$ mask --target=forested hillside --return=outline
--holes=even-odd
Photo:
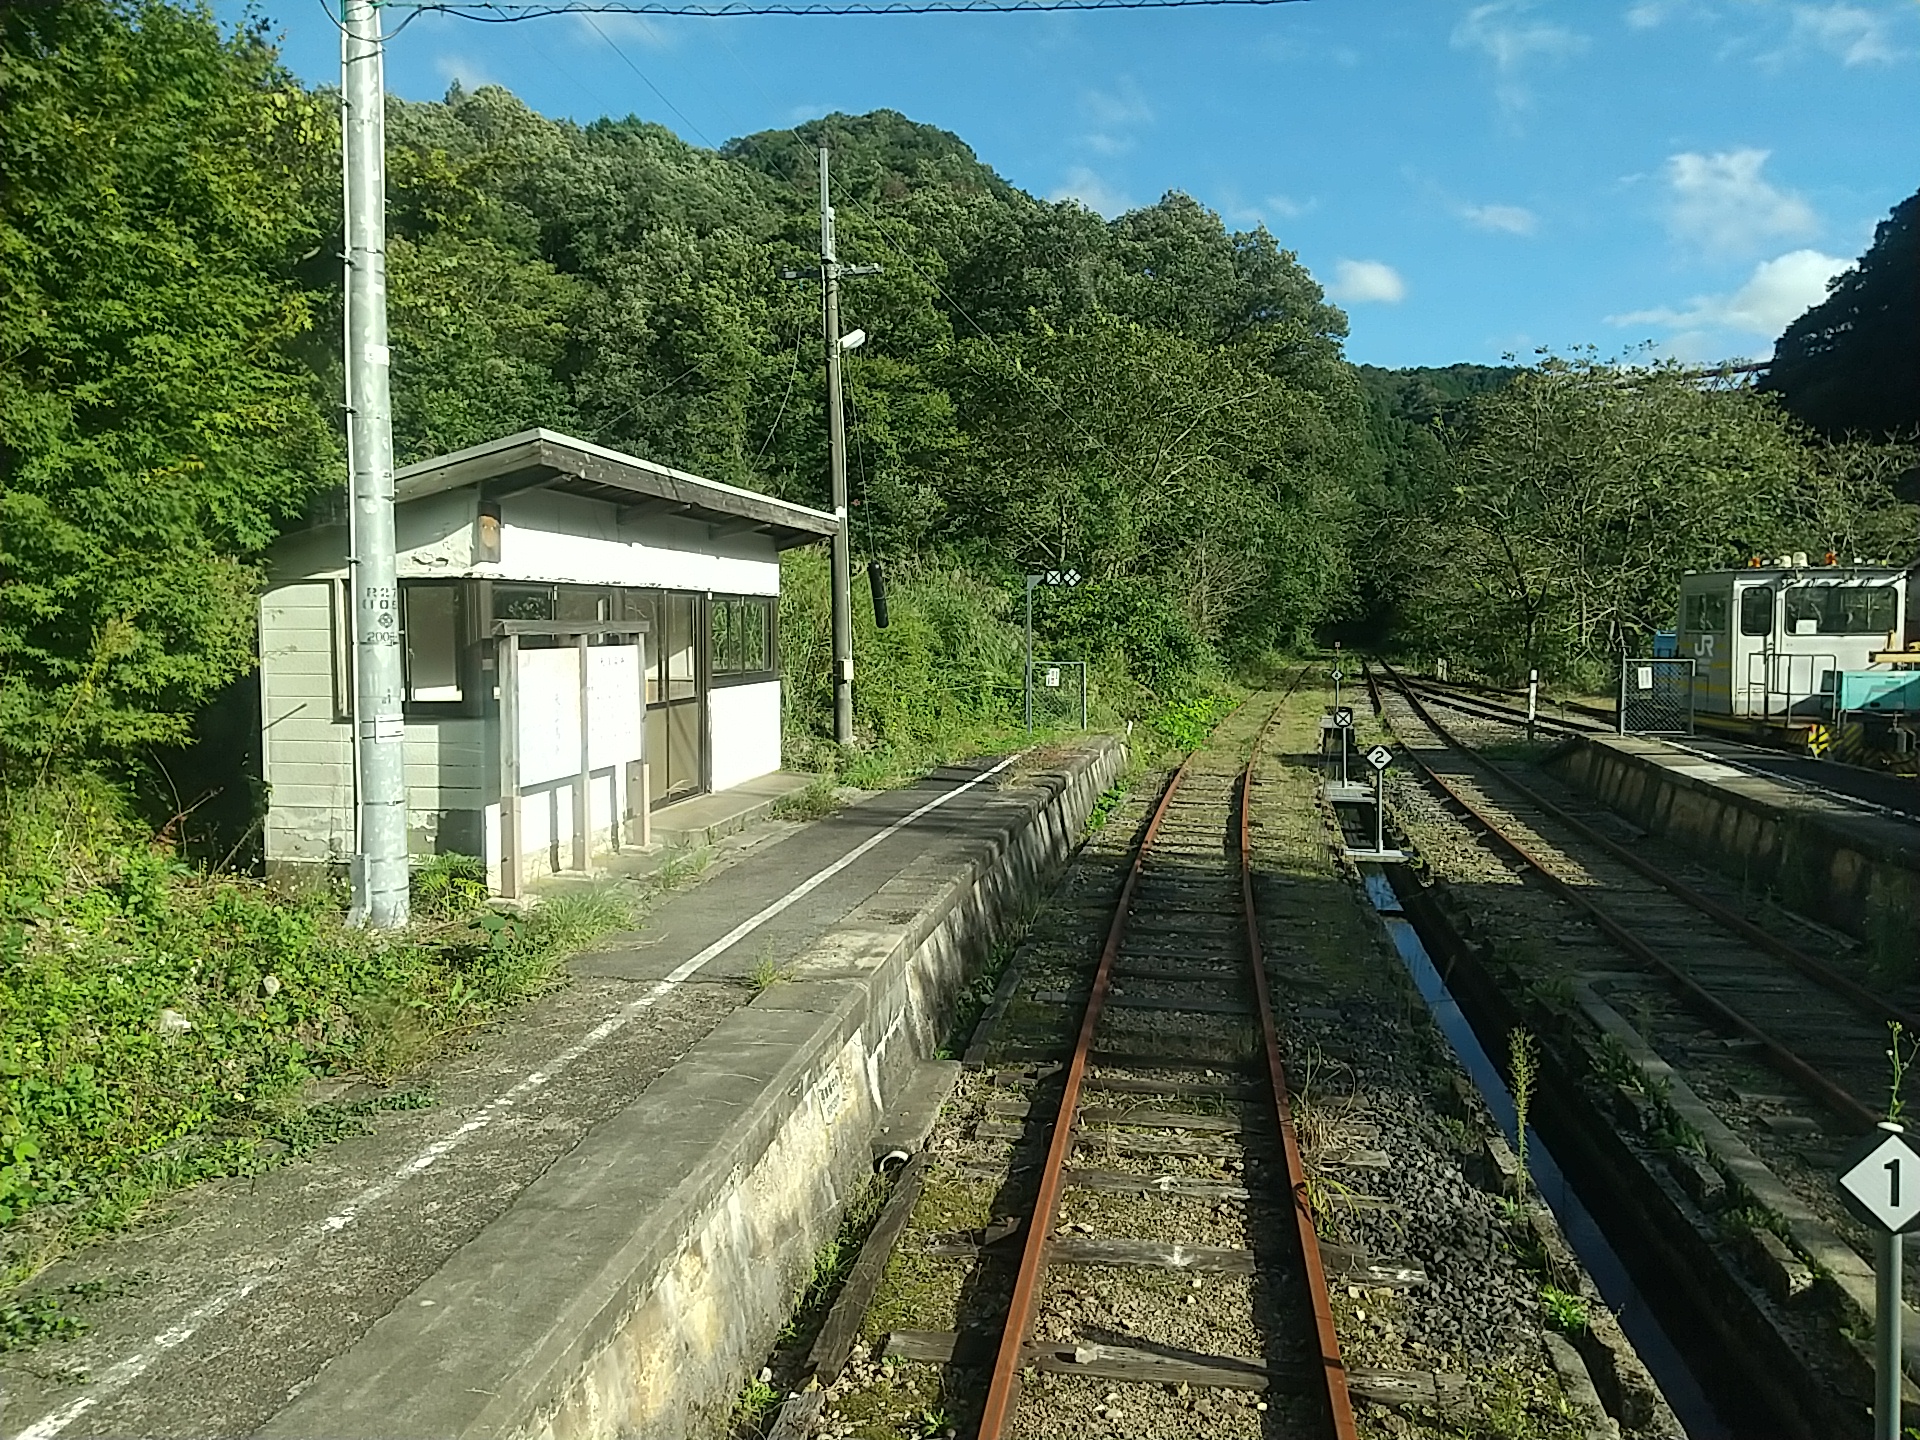
[[[1919,191],[1895,207],[1877,227],[1873,244],[1855,267],[1839,276],[1826,300],[1795,319],[1777,343],[1774,361],[1760,388],[1782,395],[1792,413],[1817,431],[1832,437],[1909,438],[1920,432],[1920,200]]]
[[[1040,599],[1045,642],[1098,662],[1106,693],[1134,706],[1167,702],[1195,677],[1334,633],[1455,653],[1489,670],[1599,665],[1620,636],[1666,620],[1678,568],[1772,547],[1900,549],[1912,525],[1884,493],[1897,455],[1817,440],[1753,390],[1705,388],[1672,368],[1618,369],[1587,359],[1395,372],[1346,363],[1345,320],[1297,258],[1263,228],[1239,233],[1182,193],[1112,220],[1011,187],[958,138],[891,112],[837,116],[703,150],[646,121],[550,121],[492,86],[390,108],[389,174],[396,451],[403,463],[537,423],[809,503],[827,498],[817,286],[782,276],[815,263],[815,145],[834,148],[842,259],[884,269],[846,283],[843,322],[873,337],[847,364],[855,554],[894,573],[914,642],[866,632],[864,731],[882,741],[927,706],[885,686],[894,659],[935,675],[938,651],[978,642],[968,666],[1005,669],[1003,622],[1027,568],[1069,562],[1093,583]],[[286,75],[259,29],[223,35],[204,13],[160,0],[82,0],[6,11],[0,254],[5,255],[0,504],[0,742],[16,760],[145,753],[185,739],[211,699],[251,669],[253,568],[281,526],[339,494],[338,146],[332,100]],[[1897,309],[1912,286],[1910,202],[1830,302],[1861,314],[1817,321],[1835,355],[1879,345],[1898,376]],[[802,732],[815,723],[818,567],[796,560],[792,691]],[[1817,310],[1792,331],[1778,381],[1823,429],[1902,430],[1900,412],[1837,422],[1804,379]]]

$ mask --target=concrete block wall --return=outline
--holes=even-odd
[[[1920,835],[1910,823],[1866,812],[1647,740],[1596,736],[1580,740],[1554,760],[1556,772],[1652,834],[1685,845],[1726,874],[1740,879],[1755,893],[1772,893],[1784,904],[1891,954],[1908,938],[1910,954],[1920,954]]]

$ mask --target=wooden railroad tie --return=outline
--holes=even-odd
[[[1148,1348],[1085,1340],[1071,1342],[1030,1344],[1021,1351],[1023,1364],[1043,1372],[1126,1382],[1260,1391],[1309,1389],[1316,1379],[1314,1366],[1297,1363],[1280,1364],[1237,1356],[1210,1355],[1166,1347]],[[1430,1407],[1446,1415],[1456,1410],[1468,1395],[1467,1377],[1446,1372],[1347,1369],[1347,1389],[1359,1399],[1396,1408]],[[884,1357],[930,1364],[983,1366],[992,1360],[996,1337],[985,1331],[950,1332],[901,1330],[884,1336],[880,1349]]]

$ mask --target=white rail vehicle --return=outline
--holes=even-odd
[[[1695,661],[1694,704],[1697,712],[1791,723],[1829,718],[1837,672],[1868,669],[1875,654],[1900,648],[1908,623],[1907,587],[1910,572],[1890,565],[1810,565],[1798,554],[1789,561],[1726,570],[1687,572],[1681,581],[1679,656]]]

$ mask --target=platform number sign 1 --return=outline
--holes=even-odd
[[[1391,764],[1393,757],[1391,752],[1385,745],[1376,745],[1367,752],[1366,758],[1371,766],[1377,771],[1383,771]]]
[[[1920,1216],[1920,1155],[1901,1134],[1883,1131],[1865,1155],[1840,1175],[1840,1185],[1863,1218],[1890,1233],[1904,1233]]]

